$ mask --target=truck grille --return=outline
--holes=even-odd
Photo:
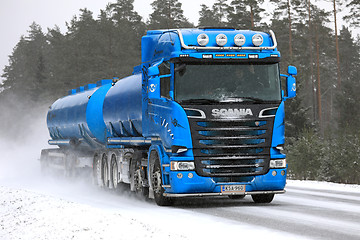
[[[274,116],[263,118],[257,118],[252,116],[251,118],[229,119],[193,118],[189,117],[189,121],[192,135],[193,150],[195,161],[196,173],[201,176],[212,177],[230,177],[253,176],[267,173],[269,169],[270,153],[273,123],[274,123]]]

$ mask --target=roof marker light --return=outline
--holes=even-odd
[[[201,46],[206,46],[209,42],[209,38],[207,34],[201,33],[203,34],[198,35],[197,40],[198,44]]]
[[[224,34],[218,34],[216,37],[216,41],[217,45],[222,47],[223,46],[227,43],[227,36]]]
[[[261,45],[263,42],[263,37],[259,34],[255,34],[254,36],[253,34],[252,41],[253,45],[257,47]]]
[[[246,40],[245,36],[242,34],[237,34],[236,36],[235,34],[234,41],[235,45],[236,45],[240,47],[244,45]]]

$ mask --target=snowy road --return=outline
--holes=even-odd
[[[174,207],[157,207],[153,201],[145,201],[127,192],[120,195],[98,189],[87,184],[79,182],[75,183],[50,179],[46,179],[40,184],[41,178],[29,182],[21,184],[0,180],[0,239],[127,239],[215,239],[241,237],[255,239],[335,239],[360,239],[360,188],[335,184],[312,182],[289,181],[287,188],[287,194],[277,195],[271,204],[258,205],[253,203],[249,196],[242,200],[233,200],[226,198],[206,199],[202,198],[182,200],[177,200]]]
[[[206,207],[202,206],[205,201],[192,202],[185,206],[186,202],[177,207],[195,212],[223,218],[229,220],[237,221],[239,225],[243,223],[250,224],[256,226],[278,230],[311,239],[352,239],[356,240],[360,239],[360,190],[349,191],[348,188],[341,189],[342,185],[311,182],[290,181],[287,187],[287,193],[282,195],[277,195],[271,204],[261,206],[253,204],[249,196],[243,200],[234,201],[225,199],[211,200],[206,201]]]
[[[286,188],[288,193],[275,196],[274,201],[270,204],[258,205],[253,203],[250,196],[242,200],[233,200],[226,198],[177,200],[174,207],[159,207],[152,201],[146,201],[126,192],[121,195],[99,189],[90,184],[79,181],[74,182],[42,177],[37,159],[44,140],[37,145],[32,143],[19,149],[15,146],[0,143],[0,240],[77,239],[127,239],[154,239],[158,240],[167,239],[177,240],[182,239],[250,239],[254,240],[275,239],[293,240],[306,239],[330,239],[343,240],[360,239],[360,186],[313,182],[289,181]]]

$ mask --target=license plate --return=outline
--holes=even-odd
[[[245,192],[245,185],[222,185],[221,188],[221,192],[224,193],[234,193]]]

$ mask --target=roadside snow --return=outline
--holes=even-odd
[[[178,235],[159,229],[155,226],[144,223],[135,218],[130,218],[121,214],[121,211],[107,211],[103,209],[72,202],[41,194],[19,189],[14,189],[0,186],[0,218],[0,233],[1,239],[104,239],[186,239],[186,237]]]
[[[287,180],[287,186],[304,188],[316,190],[329,190],[334,191],[351,192],[360,193],[360,185],[350,184],[343,184],[327,182],[309,181],[291,180]]]

